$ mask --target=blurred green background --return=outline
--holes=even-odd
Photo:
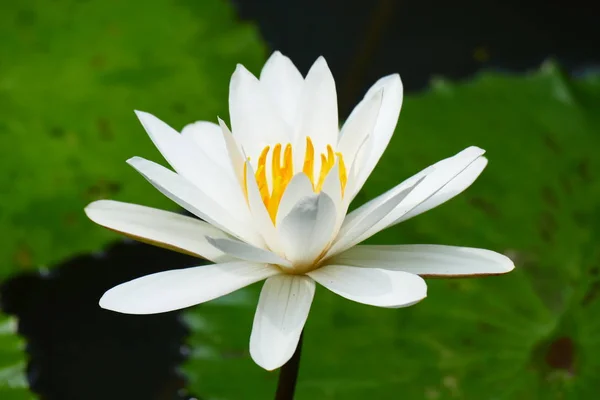
[[[307,325],[297,393],[297,399],[594,399],[600,389],[600,301],[598,297],[600,266],[600,159],[600,74],[577,72],[599,61],[588,36],[585,9],[574,21],[580,31],[556,33],[550,19],[570,16],[557,8],[542,15],[551,22],[534,21],[527,7],[469,2],[433,12],[426,6],[399,6],[392,1],[306,2],[245,1],[233,4],[223,0],[156,0],[147,2],[107,0],[59,0],[12,2],[0,0],[0,213],[0,280],[5,281],[0,297],[5,314],[0,314],[0,399],[262,399],[272,397],[278,374],[262,371],[248,356],[248,339],[260,284],[186,311],[146,317],[116,315],[97,308],[98,296],[115,284],[150,272],[193,265],[198,261],[147,246],[119,242],[119,237],[90,223],[81,210],[93,199],[110,198],[170,209],[177,209],[123,163],[134,154],[163,162],[134,116],[134,108],[153,113],[177,128],[194,121],[227,118],[228,80],[238,62],[257,74],[270,51],[278,49],[291,56],[304,73],[317,56],[324,53],[337,79],[342,119],[377,77],[399,71],[408,90],[395,137],[355,205],[370,199],[423,168],[472,144],[486,149],[490,164],[472,188],[451,202],[372,238],[372,243],[434,243],[489,248],[511,256],[518,268],[506,276],[471,280],[429,281],[429,297],[417,306],[398,310],[378,309],[346,301],[325,290],[318,290]],[[508,16],[513,18],[510,33],[502,31]],[[576,47],[566,39],[578,33]]]

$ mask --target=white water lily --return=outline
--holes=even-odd
[[[436,245],[409,245],[379,246],[358,244],[378,232],[435,207],[465,190],[488,164],[482,149],[473,146],[420,172],[348,214],[348,208],[381,157],[395,129],[403,98],[402,82],[397,74],[382,78],[373,85],[339,130],[335,82],[323,57],[317,59],[304,79],[290,60],[277,51],[269,58],[258,79],[240,65],[231,78],[229,98],[232,131],[223,123],[197,122],[185,127],[181,134],[149,113],[136,113],[155,145],[176,172],[137,156],[127,162],[168,198],[206,222],[183,215],[132,204],[104,200],[91,203],[85,211],[94,222],[133,238],[211,260],[214,264],[156,273],[118,285],[106,292],[99,302],[103,308],[130,314],[161,313],[203,303],[264,279],[250,339],[250,354],[257,364],[270,371],[283,365],[294,353],[314,296],[316,282],[346,299],[374,306],[395,308],[412,305],[426,297],[426,284],[422,276],[459,276],[506,273],[515,267],[509,258],[489,250]]]

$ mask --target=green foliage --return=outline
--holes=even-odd
[[[160,157],[132,111],[138,109],[154,113],[178,129],[195,118],[215,120],[217,115],[227,116],[227,95],[229,78],[238,61],[256,70],[264,61],[264,49],[254,28],[236,21],[231,6],[223,0],[184,1],[158,0],[143,2],[111,0],[58,0],[52,1],[0,1],[0,146],[2,171],[0,183],[0,281],[19,270],[51,266],[75,254],[97,250],[118,236],[91,223],[84,215],[83,208],[91,201],[101,198],[111,198],[171,209],[177,207],[153,189],[124,162],[128,158],[137,155],[160,161]],[[10,329],[8,320],[0,314],[0,400],[30,399],[23,375],[25,363],[18,338]]]
[[[23,356],[23,345],[22,340],[15,335],[16,322],[13,319],[0,314],[0,398],[4,400],[23,400],[34,399],[27,387],[27,383],[24,375],[25,363]]]
[[[113,0],[58,0],[50,6],[43,0],[20,2],[0,2],[0,146],[3,170],[0,176],[0,279],[18,268],[50,266],[76,253],[96,250],[118,236],[91,224],[83,213],[84,206],[94,199],[109,198],[174,209],[175,205],[155,191],[126,164],[124,160],[136,155],[162,160],[132,112],[137,109],[154,113],[178,129],[196,119],[216,120],[217,114],[227,118],[227,95],[229,78],[238,61],[256,70],[264,61],[264,49],[254,28],[236,21],[230,5],[223,0],[133,2]]]
[[[406,98],[397,131],[384,157],[358,198],[359,204],[381,193],[421,169],[468,146],[477,145],[486,149],[490,164],[471,189],[445,205],[388,230],[369,240],[373,243],[434,243],[487,248],[510,255],[518,268],[506,276],[475,279],[429,280],[429,297],[414,307],[395,310],[375,308],[347,301],[319,287],[306,328],[297,399],[514,399],[541,400],[594,398],[600,374],[600,308],[599,287],[600,190],[598,149],[600,145],[600,80],[596,77],[579,80],[568,79],[550,62],[528,76],[509,76],[493,73],[481,74],[471,82],[457,84],[436,79],[430,91]],[[254,365],[248,353],[248,342],[259,285],[220,300],[193,308],[187,314],[193,332],[189,341],[193,353],[184,368],[190,380],[190,392],[205,399],[265,399],[273,395],[278,376]]]

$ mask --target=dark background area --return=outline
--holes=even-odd
[[[467,79],[481,69],[499,69],[519,73],[535,68],[546,59],[555,58],[569,73],[577,75],[597,66],[600,58],[597,6],[591,2],[575,1],[423,1],[381,0],[377,1],[333,0],[235,0],[241,18],[256,23],[270,48],[279,50],[290,57],[304,73],[318,56],[324,54],[337,80],[341,118],[345,117],[370,84],[383,75],[399,71],[407,93],[425,89],[433,75],[452,79]],[[177,366],[185,358],[186,350],[182,345],[187,331],[178,312],[147,316],[122,315],[99,309],[97,301],[104,291],[121,282],[154,272],[197,264],[198,260],[164,250],[128,241],[115,244],[102,253],[83,256],[68,261],[48,274],[19,276],[6,283],[2,290],[3,307],[7,312],[19,316],[19,332],[26,338],[31,359],[28,372],[32,388],[44,399],[59,400],[181,399],[191,397],[182,391],[184,380],[177,372]]]

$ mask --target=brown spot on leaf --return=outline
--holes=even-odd
[[[186,110],[186,106],[182,103],[180,102],[176,102],[172,104],[172,107],[173,111],[179,114],[185,114]]]
[[[489,216],[492,217],[499,217],[500,215],[499,211],[494,204],[480,197],[471,197],[469,202],[472,206],[479,209]]]
[[[589,162],[588,160],[582,160],[577,166],[577,173],[581,179],[585,182],[590,182],[591,178]]]
[[[544,143],[546,147],[556,154],[560,154],[561,152],[560,146],[558,144],[555,140],[550,133],[545,133],[543,137]]]
[[[55,126],[56,127],[51,127],[49,132],[52,137],[59,138],[63,137],[65,135],[65,131],[63,128]]]
[[[100,55],[95,55],[95,56],[91,58],[90,63],[91,67],[97,69],[102,69],[106,64],[106,59],[104,56]]]
[[[77,224],[78,216],[78,215],[72,212],[71,212],[64,214],[64,220],[63,218],[64,224],[68,227],[72,227],[76,225]]]
[[[33,258],[31,250],[28,245],[24,243],[19,243],[14,254],[14,261],[16,265],[20,268],[29,268],[33,266]]]
[[[554,369],[559,369],[574,373],[575,351],[575,346],[571,338],[565,336],[558,338],[550,343],[546,352],[545,360],[548,366]]]
[[[111,128],[108,119],[102,117],[97,120],[97,125],[100,136],[103,140],[111,140],[113,137],[112,129]]]
[[[105,198],[114,195],[119,192],[121,187],[119,183],[102,179],[86,189],[85,195],[87,199],[95,200]]]

